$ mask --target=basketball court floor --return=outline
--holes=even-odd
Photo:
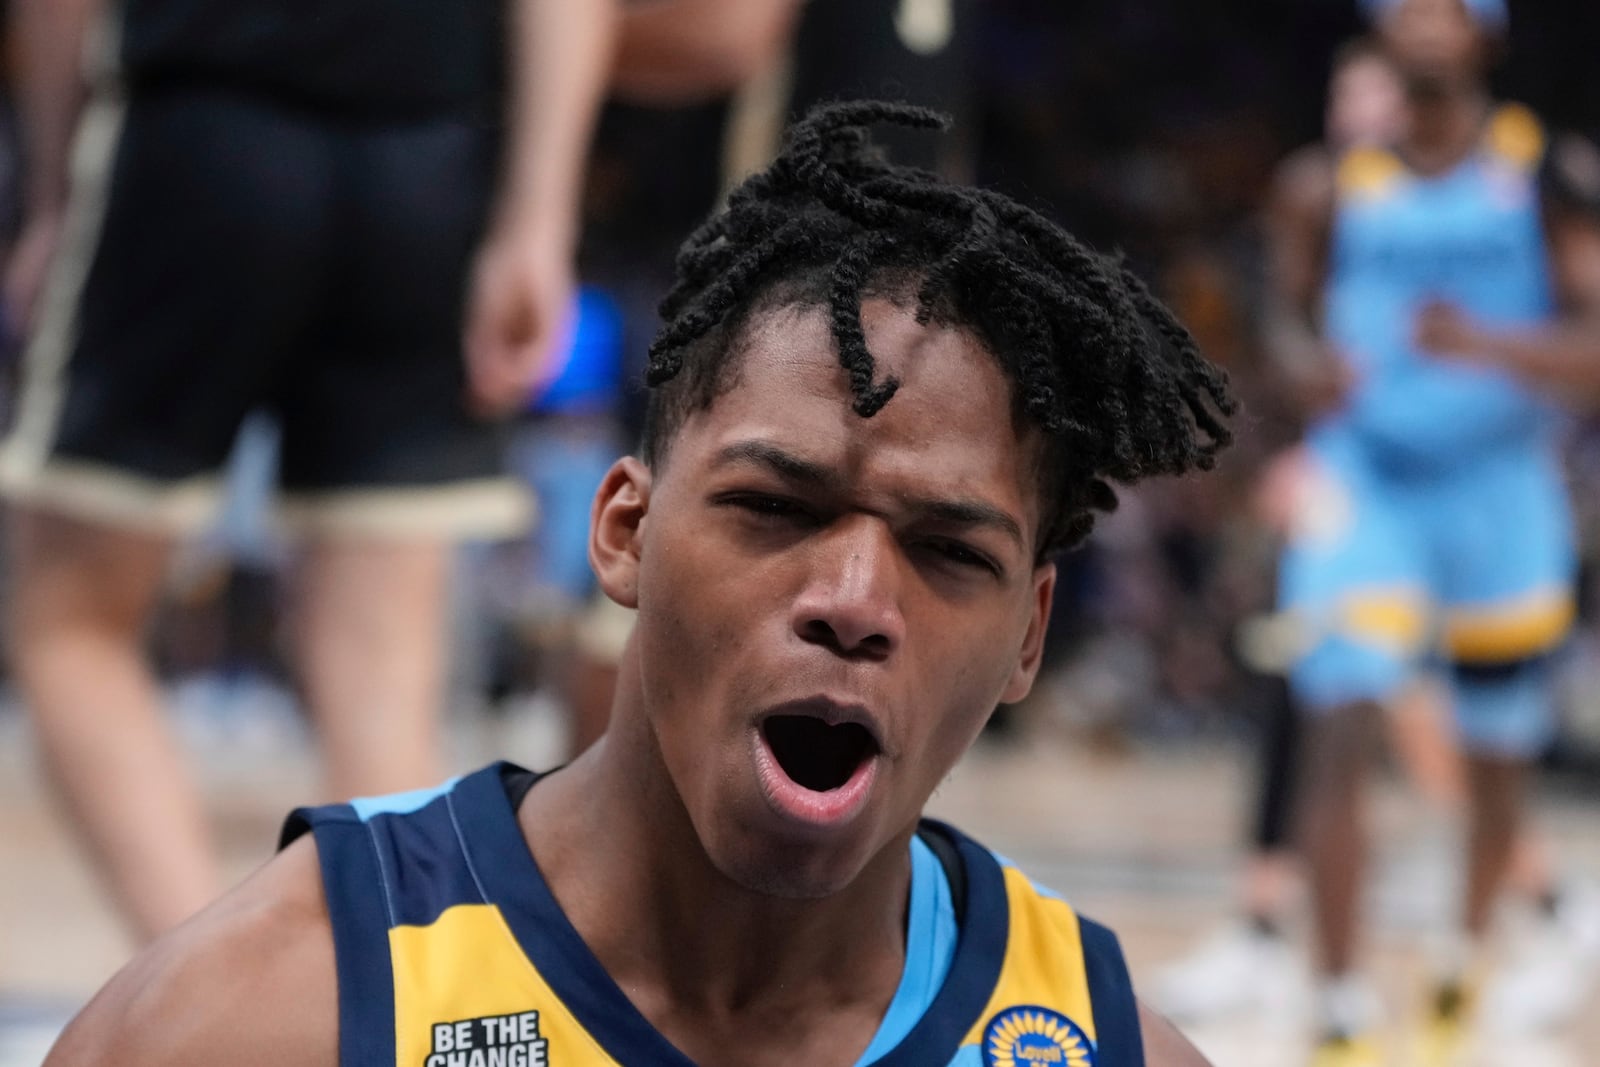
[[[1066,738],[1021,745],[982,747],[969,756],[935,798],[931,812],[960,825],[1120,933],[1137,981],[1189,947],[1228,916],[1241,818],[1253,772],[1239,749],[1215,743],[1106,752]],[[27,734],[14,714],[0,712],[0,1067],[37,1067],[56,1027],[122,960],[128,949],[44,792]],[[1397,1049],[1423,985],[1426,937],[1445,914],[1453,880],[1447,849],[1431,839],[1422,815],[1397,787],[1385,786],[1375,811],[1383,843],[1371,903],[1377,973],[1395,1021]],[[269,854],[282,813],[311,794],[311,758],[302,738],[280,730],[274,736],[193,741],[231,871],[240,877]],[[1290,987],[1282,1010],[1194,1027],[1189,1033],[1219,1067],[1298,1067],[1305,1062],[1303,1020]],[[1483,1040],[1460,1059],[1461,1067],[1593,1067],[1600,1062],[1600,992],[1590,988],[1591,1007],[1571,1032],[1506,1045]],[[1539,810],[1570,870],[1600,884],[1600,790],[1542,789]],[[534,766],[559,754],[559,729],[550,710],[533,709],[498,726],[460,726],[455,735],[462,768],[504,754]],[[1402,1054],[1395,1067],[1412,1067]]]

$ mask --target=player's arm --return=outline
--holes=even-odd
[[[778,63],[787,46],[803,0],[652,0],[625,6],[621,18],[611,91],[621,99],[656,105],[681,105],[703,101],[736,89]]]
[[[581,195],[591,135],[611,64],[617,12],[617,0],[512,0],[509,20],[509,100],[506,157],[489,233],[474,270],[465,341],[471,402],[482,413],[501,413],[516,406],[534,385],[563,323],[570,301]]]
[[[101,0],[11,0],[8,24],[15,67],[15,93],[24,161],[24,224],[6,269],[5,286],[6,311],[17,326],[30,324],[37,296],[59,240],[68,192],[71,145],[88,90],[84,76],[84,49],[88,28]]]
[[[323,897],[314,842],[309,835],[287,849],[236,890],[148,947],[111,980],[67,1028],[46,1060],[44,1067],[280,1067],[338,1067],[338,994],[332,937]]]
[[[1570,137],[1557,144],[1546,167],[1544,214],[1551,272],[1560,314],[1552,324],[1536,328],[1494,329],[1475,322],[1458,308],[1445,304],[1430,305],[1419,316],[1415,337],[1419,345],[1447,358],[1498,366],[1570,402],[1600,403],[1600,154],[1586,141]]]
[[[1167,1020],[1141,1002],[1139,1006],[1139,1017],[1146,1064],[1150,1067],[1210,1067],[1209,1061]]]
[[[1268,264],[1267,293],[1262,316],[1263,340],[1277,378],[1294,397],[1303,413],[1311,417],[1339,404],[1348,386],[1347,369],[1321,338],[1320,314],[1335,200],[1335,161],[1324,151],[1313,146],[1291,155],[1278,169],[1265,216]]]

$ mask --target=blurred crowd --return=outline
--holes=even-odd
[[[1322,135],[1326,79],[1336,49],[1363,28],[1350,0],[1281,4],[1255,0],[1079,5],[1039,0],[814,0],[797,8],[778,47],[729,64],[729,92],[696,83],[618,84],[601,117],[588,171],[579,268],[582,287],[564,357],[518,416],[510,465],[536,492],[542,519],[526,538],[468,545],[458,568],[453,686],[458,706],[495,711],[537,692],[582,701],[571,653],[596,630],[584,541],[590,496],[609,462],[638,435],[644,357],[677,242],[710,210],[730,181],[769,151],[784,118],[819,100],[855,95],[902,96],[956,115],[955,149],[937,157],[928,144],[906,146],[918,162],[989,182],[1039,207],[1099,248],[1121,250],[1232,376],[1247,403],[1237,443],[1215,477],[1142,488],[1063,566],[1047,681],[1033,702],[997,719],[996,731],[1081,727],[1108,741],[1234,734],[1251,728],[1264,687],[1238,642],[1242,626],[1272,608],[1276,534],[1262,514],[1262,466],[1300,431],[1260,349],[1264,251],[1260,210],[1279,159]],[[222,520],[179,557],[153,641],[162,673],[211,715],[248,695],[255,711],[291,717],[280,577],[288,549],[275,535],[267,509],[277,435],[270,421],[252,420],[238,439]],[[1600,36],[1600,14],[1578,0],[1512,3],[1513,30],[1496,89],[1539,110],[1555,127],[1600,134],[1600,83],[1584,75]],[[1586,561],[1579,635],[1567,657],[1566,725],[1553,757],[1562,763],[1600,763],[1600,706],[1582,679],[1600,675],[1600,421],[1575,422],[1568,441]],[[0,108],[0,253],[17,235],[21,196],[14,113]],[[9,360],[3,401],[10,408],[17,360]]]

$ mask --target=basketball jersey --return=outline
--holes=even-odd
[[[1351,364],[1356,382],[1348,403],[1316,432],[1348,437],[1378,464],[1403,469],[1468,468],[1489,449],[1543,447],[1555,424],[1552,407],[1506,371],[1457,363],[1419,349],[1412,342],[1418,311],[1433,300],[1453,304],[1475,320],[1500,329],[1549,320],[1554,310],[1537,176],[1545,151],[1545,135],[1537,119],[1523,107],[1507,104],[1493,115],[1477,148],[1451,171],[1432,176],[1417,175],[1390,149],[1355,148],[1339,161],[1325,310],[1327,338]]]
[[[537,776],[500,762],[433,790],[295,811],[284,828],[284,845],[307,832],[315,834],[337,959],[342,1067],[692,1067],[691,1062],[650,1025],[609,977],[560,908],[525,843],[515,811]],[[1144,1063],[1135,1000],[1116,937],[1031,881],[1018,870],[949,826],[924,820],[914,843],[904,971],[898,991],[859,1067],[989,1067],[1048,1064],[1064,1067],[1139,1067]]]

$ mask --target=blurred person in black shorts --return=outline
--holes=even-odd
[[[500,472],[498,417],[526,399],[567,307],[581,165],[611,46],[613,5],[595,0],[465,0],[447,5],[387,0],[121,0],[25,0],[13,6],[28,179],[25,228],[5,275],[6,308],[28,334],[19,418],[0,455],[4,489],[16,502],[9,632],[12,664],[50,770],[137,933],[147,937],[192,913],[220,888],[197,797],[160,714],[160,695],[141,646],[174,544],[210,517],[227,448],[250,410],[271,409],[283,424],[284,518],[305,538],[294,639],[304,695],[323,740],[330,797],[414,788],[438,778],[448,559],[452,540],[507,531],[525,521],[526,503]]]

